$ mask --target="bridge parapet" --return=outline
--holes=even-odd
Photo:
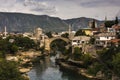
[[[60,39],[64,41],[69,44],[70,40],[68,38],[60,37],[52,37],[54,38],[45,39],[45,50],[50,51],[50,44],[55,40]]]

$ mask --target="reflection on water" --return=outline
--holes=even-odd
[[[54,61],[55,62],[54,58],[55,59],[54,57],[48,58],[50,57],[46,57],[43,61],[42,59],[39,64],[35,64],[33,68],[28,74],[30,78],[30,80],[89,80],[85,78],[84,78],[81,76],[74,73],[74,72],[62,69],[59,69],[59,66],[55,65]]]

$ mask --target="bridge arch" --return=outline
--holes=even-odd
[[[50,50],[50,44],[55,40],[60,39],[64,41],[68,44],[70,43],[70,40],[68,38],[60,37],[54,37],[52,38],[51,38],[45,42],[45,50],[51,51]]]

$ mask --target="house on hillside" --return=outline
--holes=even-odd
[[[117,47],[119,45],[120,41],[120,39],[112,39],[114,40],[109,40],[108,42],[109,46],[112,46],[113,45]]]
[[[116,39],[116,33],[114,32],[103,32],[105,33],[100,33],[95,35],[96,40],[95,45],[98,46],[105,47],[109,46],[109,41],[112,40]]]
[[[73,38],[72,41],[72,46],[77,47],[81,47],[85,44],[89,43],[90,37],[86,36],[77,36]]]
[[[116,24],[111,27],[117,32],[119,32],[120,30],[120,25],[116,25]]]

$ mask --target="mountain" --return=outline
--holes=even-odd
[[[81,28],[89,28],[89,22],[93,20],[93,18],[79,17],[81,18],[76,18],[64,20],[67,24],[71,25],[73,30],[75,30],[75,31]],[[96,22],[98,26],[103,23],[103,21],[97,20],[95,19]]]
[[[84,17],[71,19],[63,20],[57,17],[52,17],[45,15],[35,15],[31,14],[17,13],[12,13],[0,12],[0,31],[4,31],[4,27],[6,26],[7,27],[7,31],[10,32],[12,31],[17,32],[33,32],[34,29],[38,27],[39,27],[46,31],[53,31],[57,32],[64,31],[68,30],[68,25],[71,24],[73,29],[74,30],[78,30],[80,28],[86,28],[88,27],[89,21],[94,20],[91,18],[86,18]],[[98,24],[98,25],[102,23],[102,21],[96,20]]]
[[[29,32],[32,31],[36,28],[39,27],[45,30],[46,31],[59,31],[68,30],[68,26],[64,21],[59,18],[55,17],[50,17],[46,15],[34,15],[30,14],[14,13],[8,13],[0,12],[0,31],[4,31],[3,30],[5,26],[7,27],[7,31],[10,32],[12,31],[17,32],[27,32],[25,31]]]

